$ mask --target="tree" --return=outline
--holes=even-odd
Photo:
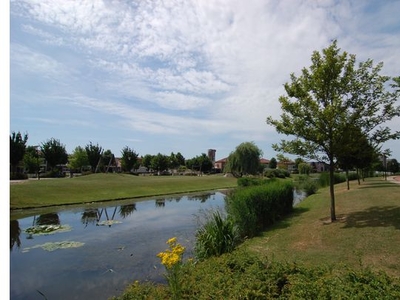
[[[115,157],[111,150],[109,149],[105,151],[104,151],[101,157],[100,161],[99,168],[101,171],[102,172],[109,172],[113,170],[114,169],[110,169],[110,166],[115,165],[116,161],[115,162]]]
[[[40,155],[38,147],[34,146],[27,146],[25,152],[24,158],[23,159],[24,163],[24,167],[27,169],[28,173],[36,173],[38,177],[38,173],[40,169],[40,165],[41,161]]]
[[[272,157],[269,163],[269,168],[274,169],[276,169],[277,165],[277,161],[276,158]]]
[[[151,158],[151,168],[156,171],[157,171],[159,175],[168,168],[169,162],[169,157],[160,153],[159,153]]]
[[[57,165],[66,164],[68,161],[68,155],[65,148],[65,145],[61,144],[61,142],[54,138],[52,138],[42,143],[41,147],[41,151],[43,154],[43,156],[46,161],[48,166],[51,170],[51,171],[55,171]]]
[[[388,166],[387,167],[389,172],[393,173],[394,174],[398,173],[400,169],[400,167],[398,161],[396,159],[392,159],[388,162]]]
[[[231,152],[227,159],[226,167],[226,171],[232,173],[236,177],[240,177],[244,175],[250,175],[248,174],[254,175],[258,172],[260,165],[260,159],[262,155],[262,150],[257,147],[254,142],[244,142],[236,147],[235,151]]]
[[[99,163],[100,163],[100,158],[101,160],[103,150],[102,147],[97,144],[95,145],[90,142],[89,144],[85,146],[85,147],[90,167],[91,165],[91,170],[92,172],[96,172],[96,169]]]
[[[82,173],[83,168],[90,165],[89,162],[88,156],[86,151],[83,147],[79,146],[77,146],[69,158],[69,168],[74,170],[78,170]]]
[[[201,155],[194,157],[190,159],[186,160],[186,164],[187,168],[191,169],[195,171],[201,172],[205,172],[206,173],[211,171],[213,167],[213,164],[210,158],[204,153],[201,154]]]
[[[19,132],[13,132],[10,136],[10,163],[12,168],[12,172],[15,174],[17,170],[17,167],[20,162],[23,158],[25,153],[26,145],[28,139],[28,135],[27,133],[23,135]]]
[[[121,162],[121,166],[123,171],[127,171],[130,172],[134,167],[136,163],[138,158],[138,154],[132,149],[127,146],[126,146],[122,149],[121,153],[122,155]]]
[[[149,171],[151,168],[151,162],[153,158],[153,155],[147,154],[144,157],[143,155],[142,161],[142,165]]]
[[[273,148],[277,151],[281,151],[328,162],[329,166],[330,180],[330,196],[331,200],[330,211],[331,221],[336,221],[334,185],[334,171],[337,158],[342,151],[341,138],[347,124],[353,124],[359,128],[373,141],[378,144],[390,139],[400,137],[400,131],[392,133],[389,127],[379,127],[394,117],[400,115],[400,108],[395,106],[398,91],[390,92],[385,91],[385,84],[390,77],[378,75],[383,65],[381,63],[374,67],[371,60],[364,63],[360,63],[358,69],[355,64],[356,60],[355,55],[348,55],[346,51],[341,53],[335,40],[331,45],[320,53],[316,51],[312,54],[310,69],[303,68],[300,76],[290,75],[291,82],[284,85],[287,95],[279,98],[283,112],[280,120],[274,120],[271,116],[267,118],[267,124],[274,126],[279,133],[294,136],[293,140],[282,140],[280,144],[274,144]]]
[[[311,167],[308,163],[302,162],[298,165],[299,174],[309,175],[311,171]]]

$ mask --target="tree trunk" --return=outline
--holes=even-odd
[[[330,159],[330,174],[330,191],[331,205],[330,210],[331,218],[331,222],[332,222],[336,221],[335,204],[334,185],[334,164],[333,159],[334,158]]]
[[[346,178],[347,186],[347,190],[350,190],[349,177],[349,172],[347,167],[346,169]]]

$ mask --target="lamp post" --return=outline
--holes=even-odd
[[[40,180],[40,169],[39,160],[40,146],[38,146],[40,145],[36,146],[36,151],[37,167],[37,179]]]

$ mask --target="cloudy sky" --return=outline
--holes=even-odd
[[[274,1],[260,0],[175,0],[171,1],[85,0],[11,0],[9,6],[10,28],[10,131],[28,132],[28,145],[39,145],[51,138],[57,138],[71,154],[77,145],[83,147],[90,142],[97,144],[119,156],[123,147],[128,146],[141,155],[162,153],[167,155],[179,152],[186,158],[197,156],[211,148],[216,149],[216,159],[226,157],[241,142],[252,141],[263,150],[265,159],[277,156],[270,146],[285,137],[277,134],[265,121],[268,116],[279,117],[281,111],[278,97],[284,93],[283,84],[289,80],[289,75],[309,66],[312,52],[326,47],[336,38],[341,49],[356,55],[359,62],[370,58],[377,62],[384,62],[383,75],[400,76],[400,1],[390,0],[349,1],[287,0]],[[393,141],[383,145],[393,150],[393,156],[400,160],[400,141]],[[400,129],[400,120],[389,123],[395,129]]]

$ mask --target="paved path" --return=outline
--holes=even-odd
[[[388,176],[387,179],[392,182],[400,184],[400,176],[398,175],[394,176]]]

